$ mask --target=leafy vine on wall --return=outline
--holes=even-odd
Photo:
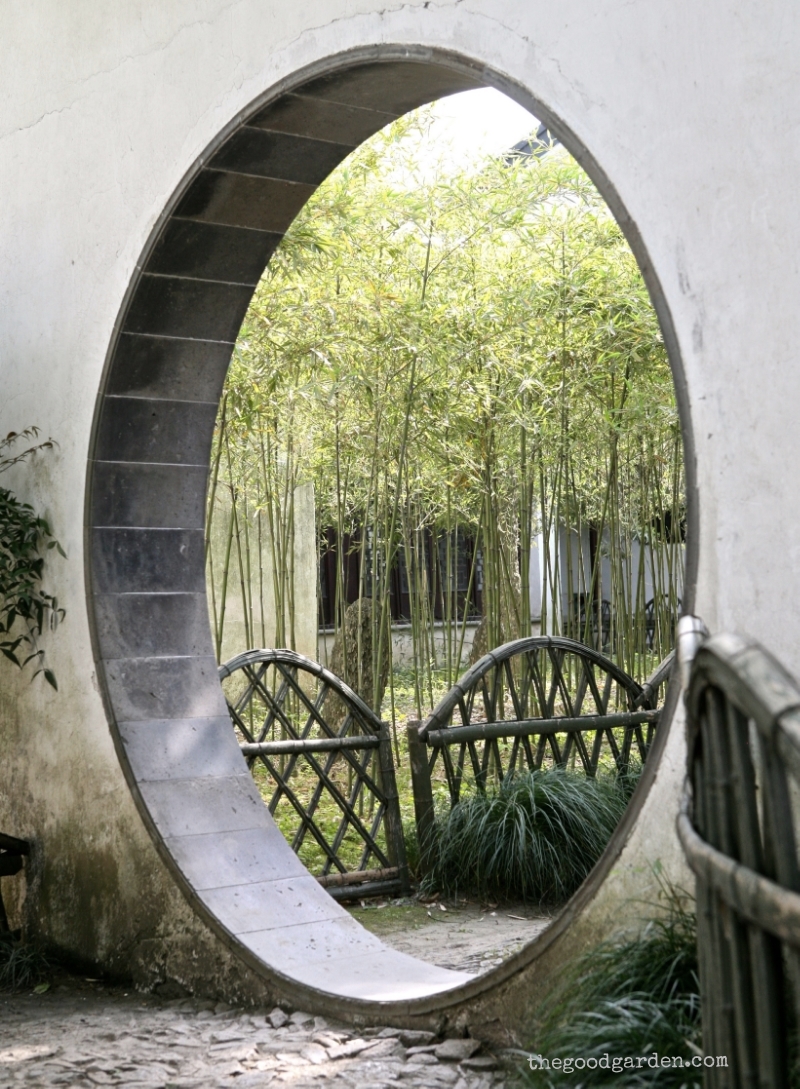
[[[47,521],[38,515],[30,504],[23,503],[8,489],[0,488],[0,652],[21,669],[33,663],[35,676],[41,674],[52,687],[58,689],[54,672],[45,663],[45,652],[39,645],[39,638],[45,630],[55,628],[65,615],[55,596],[42,589],[46,553],[54,549],[65,556]],[[10,452],[17,443],[37,439],[39,432],[35,426],[20,432],[11,432],[0,440],[0,473],[25,460],[36,451],[53,449],[53,439],[31,446],[14,456]]]

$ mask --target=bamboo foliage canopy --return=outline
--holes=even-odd
[[[386,602],[385,573],[402,555],[414,593],[424,596],[426,573],[419,568],[419,532],[467,530],[482,548],[484,608],[490,623],[489,645],[530,632],[528,555],[532,538],[555,527],[597,527],[611,564],[622,571],[633,539],[646,540],[682,511],[682,451],[671,375],[659,326],[636,262],[616,222],[589,178],[561,147],[537,156],[488,157],[469,170],[420,172],[419,164],[432,116],[428,107],[399,120],[355,151],[320,187],[294,222],[262,278],[239,336],[220,413],[214,483],[228,484],[238,501],[268,517],[277,549],[290,535],[292,489],[307,480],[315,485],[318,527],[345,535],[368,526],[372,553],[360,559],[364,595]],[[633,656],[643,647],[642,632],[615,620],[612,649],[634,675],[643,675]],[[612,591],[625,597],[615,616],[645,608],[620,574]],[[446,650],[451,681],[460,670],[460,647]],[[677,580],[670,568],[664,599],[675,609]],[[451,555],[441,551],[442,584],[452,585]],[[670,649],[667,635],[653,651],[657,659]],[[378,631],[388,630],[386,608],[378,611]]]

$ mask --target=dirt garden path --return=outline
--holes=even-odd
[[[544,930],[551,920],[551,916],[536,914],[530,907],[515,903],[498,904],[466,900],[439,900],[424,904],[414,900],[383,902],[378,901],[351,908],[351,913],[361,924],[398,950],[446,968],[479,973],[496,966]]]

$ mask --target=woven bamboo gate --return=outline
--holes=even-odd
[[[642,687],[604,654],[572,639],[552,637],[531,637],[510,642],[488,653],[458,680],[423,723],[411,722],[407,730],[419,843],[432,843],[434,820],[434,781],[445,779],[450,805],[456,805],[466,780],[482,791],[492,779],[497,783],[516,769],[581,766],[588,776],[595,776],[603,764],[624,772],[633,759],[646,760],[659,719],[658,696],[671,670],[674,655],[670,655]]]
[[[702,643],[692,664],[688,693],[689,751],[686,791],[678,828],[686,857],[697,878],[698,950],[702,1009],[705,1082],[708,1089],[742,1089],[746,1086],[787,1087],[791,1084],[789,1042],[800,1021],[800,879],[792,795],[800,777],[800,687],[791,675],[757,643],[736,636],[718,635]]]
[[[219,673],[241,749],[272,815],[294,849],[318,880],[338,900],[378,894],[406,895],[410,888],[389,728],[344,682],[317,663],[290,650],[247,650],[220,667]]]

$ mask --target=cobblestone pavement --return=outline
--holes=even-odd
[[[490,1089],[507,1084],[510,1070],[476,1041],[435,1039],[430,1033],[375,1027],[359,1031],[301,1012],[236,1010],[224,1004],[187,998],[171,1000],[125,992],[125,988],[56,971],[45,994],[0,994],[0,1089],[111,1086],[151,1089],[260,1089],[268,1086],[301,1089],[331,1085],[333,1089]],[[396,901],[353,909],[354,917],[399,950],[457,970],[480,971],[496,965],[543,929],[550,919],[533,915],[519,905],[487,906],[466,902],[428,903]]]
[[[437,1040],[428,1032],[376,1027],[359,1031],[300,1012],[236,1010],[226,1005],[187,999],[164,1002],[154,998],[97,989],[81,993],[63,985],[43,995],[0,995],[0,1088],[116,1086],[169,1089],[261,1089],[268,1086],[301,1089],[331,1085],[335,1089],[484,1089],[505,1085],[506,1076],[496,1059],[475,1041],[463,1039]]]

